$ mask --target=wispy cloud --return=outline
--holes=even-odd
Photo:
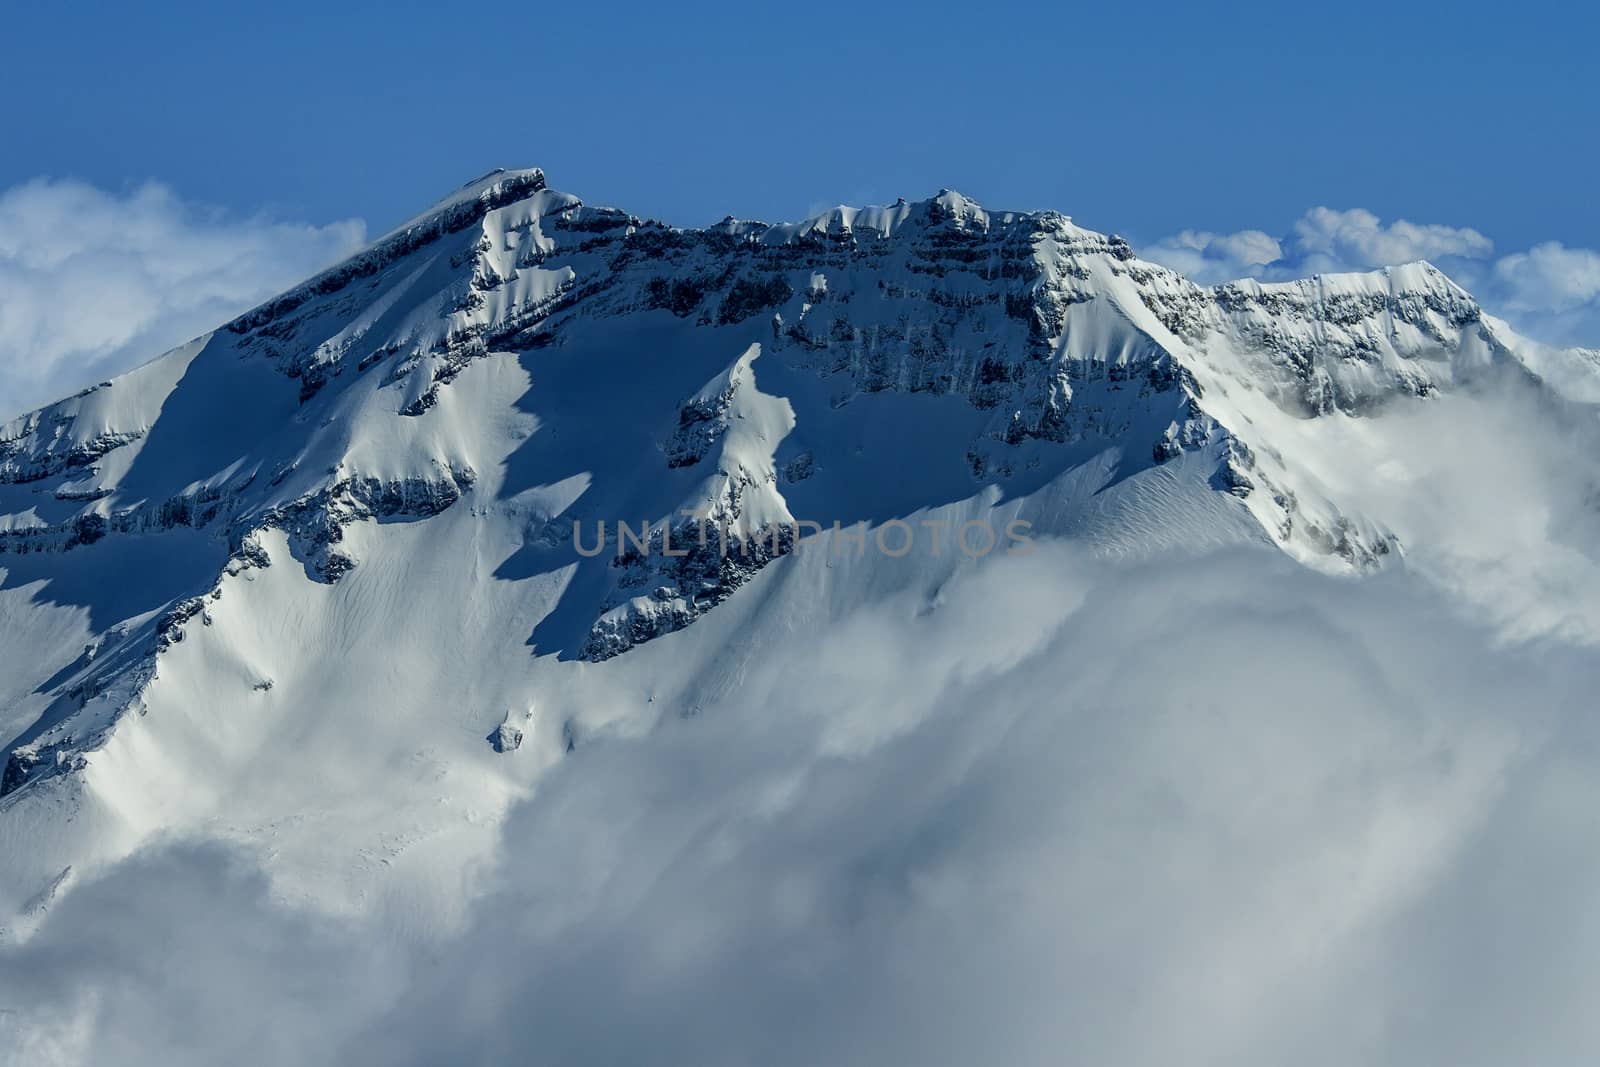
[[[1588,249],[1569,248],[1557,242],[1548,242],[1502,258],[1493,267],[1493,282],[1509,312],[1550,317],[1575,323],[1594,324],[1600,304],[1600,252]],[[1600,344],[1600,335],[1590,337],[1590,343]]]
[[[1290,246],[1302,267],[1322,272],[1347,266],[1372,267],[1421,259],[1480,258],[1491,254],[1494,244],[1477,230],[1439,225],[1418,225],[1402,219],[1386,225],[1373,213],[1360,209],[1340,211],[1318,206],[1307,213],[1294,224]]]
[[[148,183],[124,192],[109,192],[75,180],[36,179],[0,193],[0,419],[47,402],[123,370],[186,341],[361,246],[366,226],[358,219],[322,225],[282,221],[260,216],[241,218],[186,202],[164,184]]]

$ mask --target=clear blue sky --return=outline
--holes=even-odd
[[[0,188],[36,175],[77,176],[110,188],[157,177],[191,200],[315,221],[362,215],[379,231],[491,166],[543,165],[559,188],[679,223],[706,223],[726,214],[793,218],[820,204],[925,195],[948,184],[996,207],[1063,209],[1090,226],[1154,237],[1183,227],[1281,229],[1312,204],[1367,207],[1383,216],[1479,227],[1505,249],[1549,239],[1600,246],[1600,213],[1594,210],[1600,104],[1592,60],[1600,17],[1572,5],[1271,4],[758,4],[324,3],[257,4],[255,15],[199,3],[6,5],[0,37]]]

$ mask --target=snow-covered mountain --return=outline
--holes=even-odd
[[[487,174],[338,266],[135,371],[0,426],[0,928],[20,952],[73,897],[164,841],[206,839],[247,851],[287,906],[444,937],[472,922],[510,813],[571,788],[573,757],[593,745],[644,744],[676,722],[737,705],[777,670],[781,690],[851,691],[840,650],[801,654],[795,647],[884,611],[912,634],[927,613],[954,613],[925,693],[916,652],[895,663],[909,701],[933,707],[947,688],[1007,672],[1037,650],[1004,616],[1063,610],[1080,595],[1044,561],[1067,551],[1084,566],[1210,568],[1218,553],[1282,557],[1322,593],[1413,581],[1506,640],[1557,639],[1587,671],[1600,628],[1594,405],[1600,404],[1600,362],[1592,351],[1551,349],[1520,338],[1428,263],[1288,283],[1199,286],[1057,213],[991,212],[955,192],[776,225],[733,219],[685,230],[584,203],[531,170]],[[823,729],[826,752],[873,748],[909,728],[888,712]],[[1559,419],[1571,452],[1531,452],[1532,425]],[[1139,660],[1155,671],[1165,655],[1155,631]],[[1239,677],[1295,696],[1300,680]],[[1525,476],[1561,468],[1557,489]]]

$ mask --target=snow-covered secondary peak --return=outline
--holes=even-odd
[[[914,573],[936,586],[968,560],[953,537],[965,524],[1082,541],[1109,555],[1263,540],[1318,568],[1359,573],[1406,549],[1382,501],[1360,492],[1334,442],[1502,369],[1584,401],[1600,378],[1593,357],[1528,345],[1427,263],[1288,283],[1202,287],[1056,212],[994,212],[955,192],[776,225],[730,219],[703,229],[669,226],[551,189],[538,169],[479,177],[349,259],[133,372],[0,426],[0,638],[9,651],[0,680],[0,851],[0,925],[60,878],[184,820],[271,818],[270,734],[296,731],[298,760],[339,760],[370,749],[373,766],[410,766],[442,708],[462,717],[442,774],[476,810],[491,810],[536,768],[623,715],[610,686],[643,670],[665,690],[736,678],[740,628],[817,610]],[[902,527],[920,536],[916,569],[853,548]],[[52,837],[5,830],[70,809],[81,814]],[[314,871],[316,841],[308,835],[283,860]],[[447,832],[424,818],[397,835]],[[708,520],[734,547],[703,536]]]
[[[936,196],[923,201],[909,202],[902,198],[892,205],[859,207],[841,205],[801,222],[771,226],[761,223],[743,223],[730,219],[725,221],[726,232],[758,234],[763,242],[788,244],[798,238],[819,235],[890,238],[907,228],[922,229],[941,226],[957,230],[988,231],[991,217],[979,204],[952,190],[941,190]]]

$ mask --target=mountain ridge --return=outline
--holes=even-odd
[[[795,303],[793,281],[773,279],[784,263],[723,266],[721,278],[688,277],[670,260],[676,244],[713,239],[714,251],[750,259],[764,246],[805,247],[803,267],[816,266],[842,240],[854,255],[909,228],[940,233],[964,255],[989,254],[986,283],[1024,275],[1022,291],[1007,294],[1006,313],[1026,320],[1032,345],[1062,338],[1067,308],[1109,294],[1089,284],[1079,258],[1091,255],[1125,265],[1140,287],[1133,295],[1172,336],[1158,341],[1130,315],[1120,351],[1068,351],[1054,376],[1019,367],[1017,357],[934,368],[934,380],[888,383],[881,373],[866,388],[890,385],[915,391],[965,388],[976,406],[998,408],[1011,401],[1010,421],[988,433],[1004,440],[1069,433],[1054,422],[1070,403],[1071,373],[1121,375],[1142,358],[1156,374],[1189,378],[1184,387],[1194,391],[1193,358],[1182,342],[1232,330],[1241,349],[1266,349],[1274,359],[1250,370],[1276,386],[1280,399],[1309,413],[1355,412],[1401,393],[1433,390],[1437,373],[1408,355],[1423,347],[1482,338],[1482,362],[1511,356],[1472,298],[1426,262],[1286,283],[1230,282],[1204,290],[1172,272],[1138,260],[1124,240],[1079,229],[1058,212],[991,213],[949,189],[927,200],[875,209],[836,208],[794,225],[727,220],[702,230],[667,227],[549,190],[542,170],[490,171],[349,258],[220,327],[261,348],[301,382],[301,405],[348,365],[344,356],[371,324],[356,323],[311,346],[293,335],[295,311],[310,301],[335,297],[396,261],[518,205],[535,205],[521,226],[534,238],[513,257],[492,248],[489,234],[450,258],[454,271],[473,261],[470,281],[431,333],[410,341],[411,352],[387,376],[416,382],[400,411],[413,416],[425,411],[464,362],[493,345],[537,345],[551,336],[539,330],[569,305],[605,300],[632,256],[662,256],[670,269],[634,286],[623,309],[663,308],[710,323],[706,293],[723,296],[715,323],[728,326],[761,307]],[[102,456],[136,442],[152,420],[147,410],[132,419],[83,418],[67,409],[104,388],[104,384],[0,426],[0,481],[18,485],[93,466]],[[609,264],[580,287],[572,270],[508,301],[500,300],[507,283],[546,254],[540,221],[553,215],[587,233],[625,232]],[[104,486],[78,483],[56,490],[58,499],[92,501],[53,535],[55,544],[70,548],[97,534],[103,514],[91,502],[111,492]],[[798,321],[773,331],[773,342],[827,349],[836,341],[804,323],[811,304],[803,301]],[[1155,454],[1169,455],[1200,432],[1174,419]],[[369,347],[356,362],[358,372],[397,353],[404,338]],[[772,290],[727,274],[738,269],[767,271]],[[1003,233],[998,246],[978,252],[973,233],[989,234],[992,225]],[[14,544],[31,532],[7,515],[0,530]],[[912,275],[944,270],[935,257],[907,264]],[[1251,453],[1242,450],[1232,476],[1242,489]],[[943,294],[935,285],[929,299],[971,300],[974,293]],[[1405,353],[1383,342],[1411,330]],[[1028,264],[1029,246],[1046,243],[1053,247]],[[1103,347],[1106,327],[1095,324],[1087,335]],[[475,315],[492,298],[510,306]],[[1024,396],[1006,379],[1025,374]],[[1312,328],[1286,331],[1286,318]],[[1143,358],[1127,348],[1147,346]],[[977,453],[975,470],[989,460]]]

